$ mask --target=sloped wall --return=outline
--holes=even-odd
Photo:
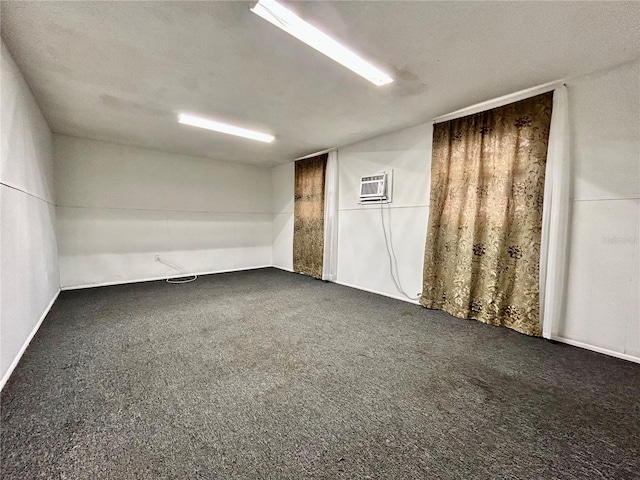
[[[0,283],[0,388],[2,388],[59,291],[58,253],[55,233],[56,227],[51,146],[51,132],[22,75],[3,42],[1,48],[1,106],[0,221]]]

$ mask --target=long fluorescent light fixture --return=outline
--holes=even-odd
[[[259,0],[251,9],[251,11],[337,62],[378,86],[384,85],[393,82],[392,78],[316,28],[308,23],[274,0]]]
[[[250,130],[230,125],[204,118],[184,113],[181,113],[178,118],[179,123],[193,126],[223,133],[238,136],[245,138],[256,140],[267,143],[271,143],[275,137],[271,135]]]

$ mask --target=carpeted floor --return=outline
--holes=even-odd
[[[82,479],[311,478],[548,479],[640,478],[640,365],[560,344],[556,344],[372,294],[272,269],[200,277],[196,283],[178,285],[156,282],[63,292],[2,393],[2,479]]]

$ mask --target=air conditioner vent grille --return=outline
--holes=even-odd
[[[370,182],[368,183],[363,183],[361,193],[364,195],[378,194],[379,192],[379,182]]]

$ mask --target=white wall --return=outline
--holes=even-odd
[[[337,282],[395,297],[404,298],[395,286],[389,268],[389,259],[382,226],[383,217],[396,255],[400,285],[410,297],[417,297],[422,288],[422,266],[428,217],[432,128],[431,123],[393,133],[343,148],[339,150],[339,200],[338,259]],[[391,203],[380,205],[358,205],[360,177],[393,168],[393,194]]]
[[[273,216],[272,234],[273,256],[273,266],[293,272],[293,237],[294,215],[294,181],[295,167],[293,162],[272,168],[272,194]]]
[[[640,60],[605,72],[600,72],[566,82],[569,90],[573,167],[573,212],[571,226],[571,245],[566,318],[559,331],[561,336],[572,341],[640,358]]]
[[[1,389],[59,291],[58,255],[55,234],[55,221],[51,145],[51,132],[18,68],[2,42],[1,51],[0,84],[1,120],[0,203],[0,376]]]
[[[155,255],[183,267],[185,273],[201,273],[252,268],[272,265],[271,172],[266,168],[222,162],[198,157],[185,156],[54,134],[54,151],[61,280],[62,287],[115,283],[179,275],[175,270],[154,260]]]
[[[640,60],[610,70],[568,80],[573,164],[573,202],[566,316],[559,329],[561,340],[577,345],[632,359],[640,358]],[[401,298],[391,279],[378,206],[361,206],[356,203],[360,176],[394,168],[394,199],[384,212],[386,221],[390,219],[402,286],[408,294],[414,295],[421,290],[423,257],[428,215],[432,126],[425,124],[339,149],[339,210],[338,283]],[[277,266],[284,266],[291,256],[293,229],[293,163],[273,169],[274,198],[279,195],[274,223],[274,256],[283,259]]]

